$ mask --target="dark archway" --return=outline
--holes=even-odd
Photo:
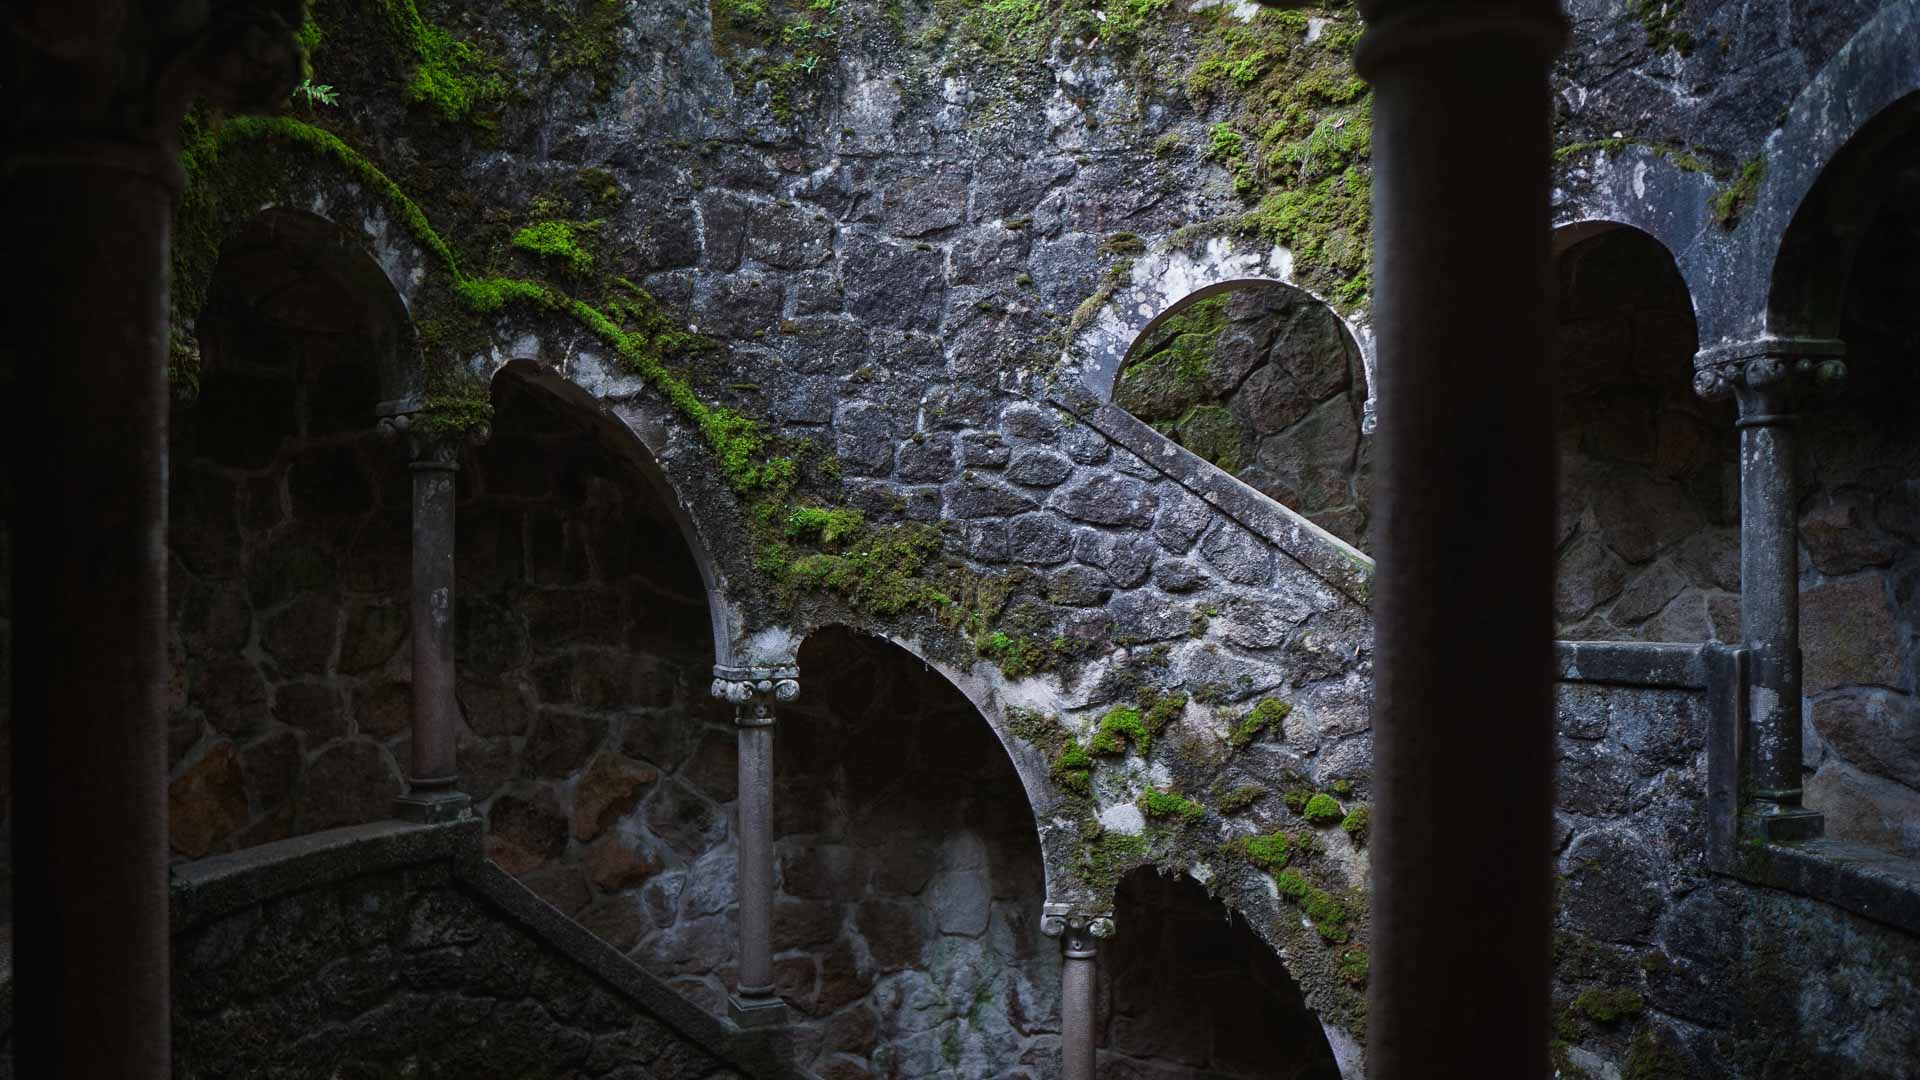
[[[1800,570],[1803,683],[1812,731],[1804,757],[1807,803],[1826,814],[1827,834],[1920,857],[1920,361],[1920,192],[1920,96],[1869,124],[1835,161],[1836,167],[1869,152],[1875,161],[1871,175],[1849,179],[1845,220],[1824,219],[1833,203],[1809,202],[1795,233],[1821,233],[1832,241],[1821,256],[1841,261],[1801,268],[1809,277],[1846,283],[1838,294],[1837,334],[1846,345],[1847,377],[1828,397],[1810,404],[1803,419],[1799,532],[1804,554]]]
[[[1666,247],[1638,229],[1587,224],[1565,230],[1576,237],[1556,258],[1561,379],[1557,421],[1562,473],[1558,528],[1557,631],[1563,639],[1738,640],[1739,582],[1738,484],[1732,405],[1702,401],[1691,389],[1697,327],[1687,289]]]
[[[1305,291],[1279,282],[1245,281],[1220,285],[1175,304],[1144,329],[1128,351],[1114,384],[1113,402],[1188,449],[1356,547],[1366,548],[1372,486],[1368,445],[1361,435],[1367,388],[1361,351],[1335,312]]]
[[[488,823],[488,854],[544,898],[622,950],[630,950],[679,918],[683,882],[725,830],[725,795],[707,789],[707,781],[731,769],[731,730],[707,693],[713,658],[704,584],[658,479],[658,467],[630,433],[530,360],[508,365],[494,380],[492,437],[467,453],[456,500],[457,689],[462,721],[457,743],[462,785]]]
[[[1034,819],[1012,762],[982,715],[945,677],[896,645],[839,627],[810,634],[799,653],[802,698],[783,715],[776,742],[775,832],[779,869],[774,923],[775,977],[800,1016],[795,1044],[812,1048],[799,1063],[820,1075],[1006,1075],[1027,1064],[1048,1069],[1057,1058],[1059,945],[1040,933],[1045,876]]]
[[[1115,907],[1116,935],[1102,948],[1103,1033],[1099,1041],[1100,1075],[1116,1077],[1190,1075],[1229,1080],[1337,1080],[1340,1074],[1327,1038],[1281,960],[1238,914],[1230,912],[1189,877],[1169,878],[1145,866],[1128,874],[1119,884]]]
[[[397,297],[379,269],[330,222],[291,210],[261,214],[225,244],[198,321],[202,350],[196,395],[184,384],[170,424],[169,644],[174,674],[169,716],[170,824],[174,856],[189,858],[385,816],[403,776],[391,748],[407,714],[376,708],[395,685],[404,696],[410,509],[405,451],[374,434],[375,409],[412,333]]]
[[[1859,129],[1822,168],[1785,229],[1773,266],[1766,321],[1772,335],[1829,338],[1839,336],[1852,291],[1852,274],[1861,268],[1860,252],[1878,239],[1873,227],[1890,190],[1900,187],[1900,177],[1920,159],[1920,93],[1912,93],[1888,106]]]

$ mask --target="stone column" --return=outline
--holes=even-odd
[[[1815,388],[1836,383],[1845,376],[1843,343],[1829,339],[1764,339],[1705,350],[1696,357],[1695,392],[1709,400],[1736,399],[1740,442],[1742,636],[1751,653],[1750,725],[1747,733],[1743,809],[1747,824],[1771,840],[1803,840],[1822,834],[1823,817],[1802,807],[1801,657],[1798,622],[1798,496],[1795,429],[1799,411]]]
[[[442,433],[426,429],[417,414],[402,413],[380,419],[380,430],[388,436],[407,435],[412,473],[411,588],[412,688],[411,766],[407,792],[395,799],[395,816],[411,821],[436,822],[456,819],[466,812],[470,797],[457,790],[456,748],[458,707],[455,692],[454,622],[455,614],[455,480],[463,447],[486,440],[486,428],[470,433]]]
[[[1373,87],[1373,191],[1380,544],[1375,605],[1373,951],[1367,1072],[1373,1078],[1548,1075],[1555,461],[1549,206],[1550,122],[1549,66],[1567,31],[1553,0],[1360,0],[1369,27],[1356,52],[1356,66]]]
[[[1063,953],[1061,1004],[1061,1080],[1092,1080],[1095,1074],[1095,1059],[1097,1016],[1097,942],[1115,932],[1111,917],[1069,914],[1067,905],[1050,903],[1045,906],[1041,927],[1043,934],[1061,938]]]
[[[176,159],[178,124],[195,93],[230,113],[261,110],[285,99],[298,77],[299,4],[135,5],[122,0],[44,0],[7,9],[7,109],[0,117],[0,200],[9,210],[8,357],[8,469],[15,480],[12,696],[14,979],[27,990],[16,997],[12,1049],[24,1075],[69,1078],[163,1078],[170,1074],[167,758],[165,721],[169,249],[174,203],[185,181]]]
[[[799,693],[798,668],[793,666],[743,668],[715,665],[712,695],[734,703],[738,753],[738,792],[736,801],[737,887],[739,930],[736,991],[729,999],[729,1016],[742,1027],[782,1025],[787,1017],[785,1002],[773,994],[770,929],[774,858],[771,797],[775,703],[795,701]]]

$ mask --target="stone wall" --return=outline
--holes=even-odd
[[[385,816],[405,767],[394,755],[408,728],[408,609],[410,486],[405,446],[380,441],[371,430],[375,388],[364,338],[333,328],[314,330],[264,315],[233,298],[233,306],[208,326],[209,367],[198,400],[173,409],[170,455],[169,646],[173,672],[169,711],[170,825],[174,857],[189,858]]]
[[[1191,878],[1169,878],[1144,868],[1130,873],[1120,884],[1115,911],[1117,933],[1100,945],[1100,1005],[1099,1076],[1133,1080],[1164,1080],[1199,1075],[1220,1080],[1335,1080],[1340,1075],[1327,1041],[1282,962],[1262,943],[1240,915],[1230,913]]]
[[[1114,384],[1114,401],[1192,451],[1356,547],[1367,550],[1372,491],[1369,442],[1361,438],[1360,421],[1367,390],[1358,347],[1331,310],[1298,288],[1272,283],[1237,287],[1203,300],[1154,325],[1134,347]]]
[[[1920,857],[1920,643],[1920,412],[1920,374],[1913,363],[1920,334],[1920,226],[1908,196],[1891,198],[1873,225],[1852,274],[1843,338],[1849,347],[1847,380],[1832,398],[1814,405],[1805,423],[1801,513],[1803,690],[1808,700],[1808,800],[1828,814],[1828,833]]]
[[[1561,385],[1558,420],[1562,466],[1556,625],[1562,639],[1629,639],[1677,642],[1737,640],[1739,632],[1739,554],[1737,440],[1731,403],[1706,403],[1691,390],[1694,322],[1685,286],[1660,244],[1634,229],[1619,229],[1576,244],[1559,256]]]
[[[1820,902],[1711,875],[1706,868],[1706,700],[1698,691],[1565,682],[1559,688],[1556,859],[1559,887],[1554,956],[1555,1057],[1563,1076],[1652,1076],[1889,1078],[1904,1075],[1920,1054],[1920,999],[1912,991],[1920,972],[1920,946],[1913,937]]]

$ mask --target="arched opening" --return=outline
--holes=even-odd
[[[1846,171],[1814,185],[1817,194],[1838,183],[1852,201],[1810,197],[1789,232],[1790,237],[1826,237],[1823,258],[1793,268],[1808,281],[1775,280],[1788,296],[1816,297],[1835,280],[1831,305],[1801,309],[1812,328],[1834,328],[1846,346],[1847,377],[1829,396],[1810,402],[1803,413],[1800,493],[1802,686],[1812,733],[1805,750],[1807,804],[1825,813],[1827,834],[1920,857],[1920,403],[1920,189],[1920,96],[1869,123],[1832,165]]]
[[[169,718],[170,830],[174,857],[189,858],[386,816],[403,774],[375,708],[383,688],[405,677],[410,506],[405,451],[376,437],[373,416],[398,343],[411,336],[396,296],[375,265],[321,218],[269,210],[224,244],[198,324],[203,352],[197,396],[176,403],[170,423],[169,642],[173,673]]]
[[[1022,1066],[1048,1070],[1057,1059],[1060,945],[1039,930],[1045,896],[1041,856],[1034,819],[1012,762],[977,709],[944,677],[898,646],[841,628],[812,633],[799,652],[802,698],[784,709],[776,738],[774,808],[778,869],[773,928],[777,988],[795,1010],[798,1065],[821,1076],[1018,1075]]]
[[[503,869],[618,948],[629,950],[679,917],[684,878],[717,875],[731,888],[732,862],[701,861],[726,832],[724,797],[709,781],[731,774],[731,728],[707,692],[713,660],[704,584],[659,482],[658,466],[632,434],[531,362],[516,361],[494,378],[492,438],[468,452],[456,503],[456,661],[461,723],[457,744],[462,786],[488,821],[488,853]],[[395,696],[393,715],[405,725],[404,696]]]
[[[1561,377],[1557,419],[1562,475],[1557,535],[1556,627],[1560,638],[1671,641],[1739,640],[1738,478],[1732,404],[1705,402],[1691,390],[1696,331],[1691,299],[1672,257],[1658,241],[1636,229],[1573,227],[1579,231],[1556,259]]]
[[[1239,915],[1228,910],[1189,877],[1166,877],[1145,866],[1122,878],[1115,899],[1116,934],[1102,946],[1102,1032],[1098,1041],[1101,1076],[1162,1076],[1181,1075],[1268,1080],[1335,1080],[1341,1076],[1328,1040],[1281,960]]]
[[[1335,312],[1303,290],[1276,281],[1241,281],[1212,289],[1198,299],[1178,303],[1144,329],[1126,354],[1114,384],[1113,401],[1176,442],[1356,547],[1366,548],[1371,492],[1369,448],[1360,433],[1367,388],[1361,351]]]

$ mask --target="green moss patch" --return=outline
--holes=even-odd
[[[1340,822],[1345,815],[1339,804],[1333,797],[1323,793],[1313,795],[1303,806],[1300,813],[1307,821],[1318,826],[1330,825]]]
[[[1244,749],[1264,732],[1281,730],[1284,721],[1291,713],[1291,704],[1275,698],[1263,698],[1236,723],[1231,727],[1228,737],[1229,745],[1236,750]]]
[[[1154,790],[1148,790],[1139,797],[1137,804],[1147,818],[1176,820],[1183,823],[1191,823],[1204,819],[1207,812],[1206,807],[1192,800],[1173,792]]]

